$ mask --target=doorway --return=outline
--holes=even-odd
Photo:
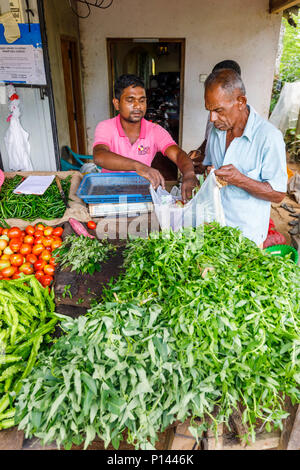
[[[68,119],[70,140],[70,146],[73,151],[80,154],[86,154],[86,148],[83,113],[82,96],[80,78],[79,61],[78,48],[76,39],[63,36],[61,38],[61,45],[63,69],[65,88]]]
[[[114,83],[119,76],[127,73],[137,75],[144,80],[147,96],[147,111],[145,118],[160,125],[166,129],[180,147],[182,139],[182,121],[184,78],[185,39],[131,38],[109,38],[107,43],[111,113],[111,117],[115,117],[116,113],[112,103]],[[151,166],[159,170],[166,180],[177,180],[178,170],[176,165],[160,153],[157,153]]]

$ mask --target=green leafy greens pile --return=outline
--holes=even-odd
[[[107,260],[112,252],[115,248],[105,240],[100,241],[95,238],[90,238],[83,235],[78,236],[74,234],[71,234],[66,237],[60,247],[56,249],[53,253],[61,267],[70,267],[71,271],[75,271],[78,273],[86,274],[87,273],[92,275],[95,271],[100,271],[102,262]]]
[[[208,415],[216,425],[222,422],[228,423],[231,413],[239,405],[243,411],[242,418],[248,429],[247,437],[255,440],[257,420],[267,430],[282,426],[282,421],[287,415],[284,408],[284,400],[288,395],[293,403],[300,402],[300,318],[299,314],[300,294],[300,269],[292,261],[264,253],[235,229],[214,223],[194,229],[186,229],[177,233],[170,232],[152,233],[148,239],[131,239],[126,250],[125,263],[126,271],[116,280],[109,283],[101,303],[91,308],[86,316],[63,321],[61,325],[66,333],[54,345],[50,352],[41,356],[38,366],[24,382],[17,405],[17,421],[27,437],[36,436],[46,443],[54,440],[67,449],[84,441],[85,449],[97,434],[107,446],[111,442],[116,449],[126,429],[127,441],[142,449],[154,448],[158,433],[176,420],[184,421],[188,417],[203,419],[202,427],[190,426],[193,435],[205,429]]]

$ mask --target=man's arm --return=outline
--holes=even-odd
[[[101,144],[94,146],[93,153],[93,159],[95,164],[112,171],[134,171],[141,176],[149,180],[150,184],[154,187],[155,191],[160,184],[165,189],[165,182],[163,177],[158,170],[147,166],[142,163],[132,159],[130,159],[110,151],[108,146]]]
[[[274,190],[271,185],[267,182],[259,182],[248,177],[243,174],[237,170],[237,168],[230,164],[231,165],[225,165],[218,170],[215,170],[215,175],[220,177],[229,184],[236,186],[248,192],[253,196],[257,198],[276,203],[280,203],[285,197],[286,193],[277,191]]]
[[[175,145],[171,145],[165,150],[165,154],[169,159],[175,163],[181,172],[183,176],[182,183],[182,198],[184,202],[185,202],[192,197],[192,190],[197,186],[199,186],[199,182],[195,174],[193,163],[191,159],[187,155],[179,146]]]

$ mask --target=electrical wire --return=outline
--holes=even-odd
[[[78,17],[82,19],[88,18],[91,12],[91,6],[93,6],[102,9],[107,9],[112,5],[113,1],[114,0],[109,0],[109,3],[106,5],[102,5],[104,4],[106,0],[95,0],[94,3],[92,3],[86,0],[75,0],[78,1],[78,2],[86,4],[88,11],[86,15],[79,15],[77,11],[75,10],[74,9],[72,5],[72,0],[69,0],[69,4],[72,11]]]
[[[88,7],[88,11],[87,15],[83,16],[78,14],[79,13],[75,10],[74,9],[72,5],[71,0],[69,0],[69,4],[72,11],[78,18],[84,19],[88,18],[89,14],[90,16],[91,10],[90,6],[87,1],[87,0],[81,3],[86,3],[87,7]]]

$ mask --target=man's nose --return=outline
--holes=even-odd
[[[217,113],[213,111],[210,111],[210,120],[211,122],[215,122],[217,119]]]
[[[135,101],[134,102],[134,108],[136,109],[140,109],[141,107],[141,103],[137,100]]]

